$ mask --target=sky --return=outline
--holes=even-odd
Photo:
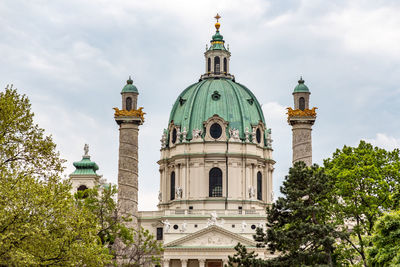
[[[317,119],[313,127],[313,162],[320,164],[337,149],[345,145],[356,146],[361,139],[390,150],[400,146],[400,1],[380,0],[284,0],[278,1],[256,0],[185,1],[141,0],[95,0],[41,1],[1,0],[0,5],[0,82],[4,88],[9,83],[31,99],[36,123],[53,137],[62,158],[67,159],[65,176],[74,171],[72,163],[81,159],[85,142],[89,144],[91,159],[100,166],[98,173],[111,182],[117,183],[118,145],[118,127],[114,120],[112,107],[121,107],[120,92],[130,74],[139,91],[138,105],[143,106],[146,113],[145,122],[140,128],[139,143],[139,210],[156,210],[160,177],[157,162],[160,156],[160,141],[163,129],[167,128],[170,109],[181,91],[199,79],[204,72],[204,50],[215,31],[213,18],[217,12],[222,16],[220,31],[231,51],[230,69],[236,80],[252,90],[262,106],[268,128],[272,128],[273,157],[276,161],[274,175],[274,193],[279,196],[279,188],[291,164],[291,129],[286,120],[285,108],[293,105],[292,91],[301,75],[311,92],[310,105],[317,107]]]

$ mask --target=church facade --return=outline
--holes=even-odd
[[[253,236],[258,226],[265,229],[266,207],[273,202],[273,176],[274,166],[271,131],[266,122],[259,102],[252,92],[245,86],[235,81],[235,76],[230,73],[230,53],[220,32],[219,16],[217,15],[216,31],[205,53],[205,73],[201,75],[200,80],[186,88],[177,98],[170,113],[166,128],[162,134],[159,165],[160,179],[158,211],[138,211],[138,159],[139,127],[144,121],[144,114],[141,108],[137,108],[139,92],[130,78],[122,91],[122,109],[115,108],[115,119],[120,129],[119,146],[118,189],[118,201],[121,215],[133,215],[134,219],[130,223],[132,227],[142,226],[150,231],[164,246],[163,267],[221,267],[227,263],[228,256],[235,253],[234,246],[239,242],[265,258],[272,257],[265,248],[257,248]],[[309,91],[301,78],[293,93],[294,99],[294,109],[288,108],[288,121],[293,129],[293,162],[302,160],[311,165],[311,127],[316,118],[315,109],[309,110]],[[86,149],[85,154],[80,162],[75,162],[76,171],[70,176],[73,184],[73,190],[80,190],[101,183],[96,171],[98,167],[89,157]]]

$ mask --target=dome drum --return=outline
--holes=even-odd
[[[191,139],[187,138],[188,134],[185,127],[182,132],[180,126],[176,125],[171,121],[168,131],[164,130],[161,149],[171,148],[182,143],[209,142],[233,142],[255,144],[262,148],[271,148],[268,142],[270,139],[269,135],[270,129],[266,129],[264,123],[260,120],[258,124],[252,125],[250,129],[246,127],[244,135],[244,138],[240,137],[240,133],[238,129],[232,128],[229,127],[229,123],[222,118],[215,114],[206,121],[203,122],[203,127],[200,129],[193,129]],[[163,144],[164,135],[168,137],[169,146]]]

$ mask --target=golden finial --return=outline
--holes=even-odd
[[[220,27],[219,19],[222,17],[217,13],[218,14],[214,17],[217,21],[215,25],[215,27],[217,30],[218,31]]]

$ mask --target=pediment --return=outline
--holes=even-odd
[[[229,231],[218,226],[213,225],[213,226],[208,227],[166,244],[165,243],[165,247],[174,247],[178,246],[187,247],[232,247],[236,246],[239,242],[247,246],[255,246],[256,242],[240,235]]]

